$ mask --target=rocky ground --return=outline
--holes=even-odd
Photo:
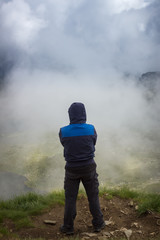
[[[160,240],[160,213],[147,212],[146,214],[139,216],[136,209],[137,207],[136,203],[131,200],[126,200],[115,197],[110,200],[106,199],[105,196],[100,198],[101,207],[103,212],[105,223],[106,221],[106,227],[99,233],[94,233],[92,228],[91,221],[92,219],[89,211],[87,199],[83,197],[77,201],[77,216],[75,222],[75,233],[73,237],[78,237],[83,240],[88,239],[102,240],[109,239],[119,239],[138,240],[143,239],[147,240],[152,239]],[[33,227],[17,230],[12,222],[8,221],[4,222],[4,226],[9,228],[11,233],[19,236],[20,238],[24,239],[41,238],[48,240],[59,239],[63,239],[66,235],[59,233],[59,228],[63,221],[63,206],[57,206],[50,210],[39,216],[32,217]],[[6,240],[16,239],[18,238],[2,237],[1,235],[1,239]],[[53,225],[45,222],[45,220],[53,221]]]

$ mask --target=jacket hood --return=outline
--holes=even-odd
[[[85,107],[83,103],[76,102],[74,103],[70,106],[70,107],[68,111],[70,120],[70,124],[85,123],[86,121],[86,112]]]

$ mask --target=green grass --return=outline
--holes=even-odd
[[[11,219],[15,224],[17,229],[24,227],[33,227],[32,222],[31,224],[30,216],[40,214],[48,210],[53,207],[57,204],[64,205],[65,198],[64,195],[64,191],[56,191],[45,195],[41,195],[33,193],[28,193],[28,194],[16,197],[14,199],[5,201],[0,201],[0,225],[2,225],[4,219]],[[113,198],[114,196],[119,197],[123,199],[133,199],[139,207],[137,213],[142,214],[148,211],[160,212],[160,194],[151,194],[139,192],[132,190],[125,186],[124,187],[115,189],[100,188],[100,192],[99,195],[109,199]],[[84,190],[80,189],[78,198],[85,197],[86,195]]]
[[[114,196],[119,197],[123,199],[132,199],[136,201],[138,206],[138,213],[141,214],[146,213],[144,212],[151,211],[160,212],[160,194],[154,194],[142,192],[140,192],[133,190],[129,189],[127,186],[123,186],[125,187],[114,189],[112,189],[100,188],[100,196],[104,196],[108,199],[110,199],[114,197]]]
[[[142,214],[148,211],[160,212],[160,195],[156,194],[143,194],[141,198],[140,197],[139,206],[138,212],[141,214]]]
[[[31,212],[36,209],[41,210],[47,207],[48,206],[52,206],[56,204],[59,204],[64,205],[64,193],[65,192],[61,191],[54,192],[47,195],[41,195],[34,193],[28,193],[28,194],[16,197],[13,199],[5,201],[0,201],[0,209],[3,210],[12,210],[26,211],[31,211]]]
[[[100,187],[99,190],[99,196],[104,197],[109,200],[113,198],[114,197],[119,197],[123,199],[134,199],[138,206],[138,213],[141,214],[146,213],[144,212],[151,211],[160,212],[160,194],[154,194],[137,191],[130,189],[126,186],[122,186],[124,187],[118,188],[109,189],[105,187]],[[78,197],[79,199],[84,196],[86,196],[84,189],[80,189]]]
[[[34,226],[29,217],[25,217],[27,218],[19,219],[17,220],[15,224],[17,230],[25,227],[26,228],[34,227]]]
[[[56,205],[56,204],[63,205],[64,205],[64,191],[55,191],[55,192],[45,195],[40,195],[33,193],[28,193],[28,194],[16,197],[13,199],[5,201],[0,201],[0,224],[2,224],[5,218],[6,219],[12,219],[18,229],[24,227],[33,227],[32,222],[31,224],[30,216],[35,215],[41,214],[44,211]]]
[[[2,234],[4,236],[8,236],[9,234],[9,232],[7,228],[0,226],[0,236]]]
[[[138,197],[139,195],[140,194],[136,191],[130,189],[126,186],[125,186],[121,188],[108,189],[104,187],[102,188],[100,188],[100,196],[106,195],[107,197],[108,199],[108,197],[111,198],[115,196],[119,197],[123,199],[133,199]]]

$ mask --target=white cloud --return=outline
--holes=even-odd
[[[13,0],[2,3],[0,10],[0,25],[3,33],[0,40],[4,39],[3,42],[7,49],[10,44],[14,48],[16,44],[17,50],[25,49],[27,53],[26,56],[27,60],[23,58],[24,65],[32,61],[32,68],[43,67],[49,67],[63,71],[63,69],[78,70],[78,72],[107,72],[113,69],[123,72],[128,72],[137,73],[146,71],[153,68],[156,69],[160,66],[156,56],[154,56],[158,47],[157,42],[157,29],[150,24],[154,14],[154,19],[158,18],[156,17],[154,8],[149,8],[148,4],[152,3],[152,0],[121,0],[103,1],[95,0],[76,0],[78,1],[70,0],[45,0],[35,0],[34,2],[30,0]],[[152,28],[152,37],[150,32]]]
[[[127,11],[131,9],[140,9],[145,7],[151,3],[152,1],[145,2],[147,1],[143,0],[113,0],[111,1],[110,1],[109,5],[112,13],[120,13],[124,11]]]
[[[142,89],[138,88],[135,81],[127,78],[122,80],[120,77],[122,73],[140,74],[144,72],[160,69],[159,35],[158,22],[159,17],[158,4],[146,7],[152,1],[134,0],[127,1],[109,0],[19,0],[1,0],[0,7],[0,24],[1,34],[0,41],[4,45],[0,44],[0,55],[7,51],[9,58],[13,54],[19,57],[16,67],[8,77],[10,82],[5,94],[0,97],[0,126],[4,131],[15,131],[15,127],[30,134],[37,132],[37,140],[40,132],[54,130],[58,133],[59,127],[68,122],[67,108],[74,101],[82,101],[86,105],[89,122],[94,122],[98,131],[102,151],[100,157],[101,163],[113,160],[121,165],[121,159],[129,162],[130,156],[126,155],[127,148],[136,153],[140,151],[154,152],[154,140],[158,146],[160,136],[154,132],[159,133],[159,107],[154,105],[159,105],[159,97],[153,104],[146,101]],[[117,158],[112,154],[112,150],[117,153]],[[30,51],[31,46],[34,51]]]
[[[34,39],[37,34],[38,34],[39,30],[45,26],[45,22],[41,19],[37,18],[32,11],[32,10],[27,2],[23,0],[15,0],[4,3],[1,8],[1,17],[3,20],[3,27],[10,38],[10,39],[20,47],[24,49],[27,48],[28,50],[29,45]]]
[[[145,32],[146,29],[145,24],[141,23],[139,25],[139,29],[141,32]]]

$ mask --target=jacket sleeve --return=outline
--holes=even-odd
[[[94,145],[96,145],[97,137],[97,133],[95,128],[94,127],[94,132],[93,139]]]
[[[59,138],[62,145],[64,146],[63,141],[61,129],[60,128],[59,134]]]

